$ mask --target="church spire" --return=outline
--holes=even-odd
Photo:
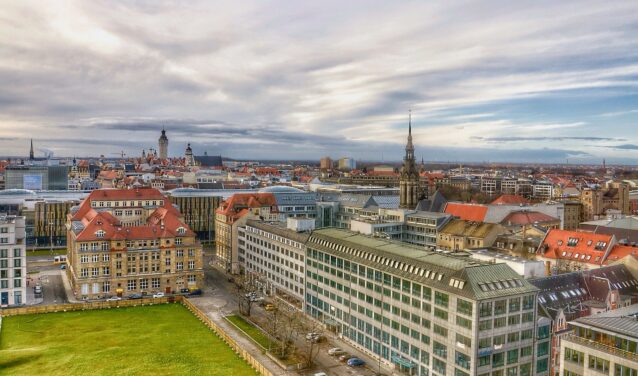
[[[30,145],[30,151],[29,158],[30,160],[34,160],[34,154],[33,141],[31,138]]]

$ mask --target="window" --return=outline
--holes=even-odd
[[[108,281],[102,283],[102,291],[106,293],[110,292],[110,282]]]
[[[110,267],[107,266],[102,268],[102,274],[106,276],[110,275]]]
[[[495,367],[500,367],[504,365],[504,353],[502,352],[500,353],[496,353],[492,355],[492,367],[497,368]]]
[[[507,364],[513,364],[518,362],[519,349],[513,349],[513,350],[509,350],[507,353]]]
[[[160,279],[158,278],[152,278],[152,288],[159,288],[160,286]]]
[[[445,307],[448,307],[449,296],[447,294],[437,291],[435,291],[435,304]]]
[[[635,369],[625,366],[616,363],[615,366],[614,376],[638,376],[638,371]]]
[[[141,279],[140,282],[140,289],[147,289],[148,287],[148,279]]]
[[[489,355],[485,355],[487,356],[482,356],[478,358],[478,366],[480,367],[487,366],[489,365],[491,360]]]
[[[505,327],[506,325],[506,318],[504,317],[494,318],[494,328],[498,328]]]
[[[520,349],[520,356],[523,357],[531,356],[532,354],[532,346],[525,346]]]
[[[128,291],[135,290],[137,287],[137,281],[135,280],[128,280],[127,285],[127,289]]]
[[[506,300],[499,300],[494,303],[494,314],[497,315],[505,314],[506,312],[506,304],[507,304]]]
[[[479,331],[483,331],[492,329],[492,320],[481,320],[483,321],[479,321]]]
[[[548,370],[548,359],[547,358],[543,359],[537,360],[536,367],[536,372],[538,373],[542,373]]]
[[[447,347],[439,342],[433,341],[433,353],[438,356],[445,359],[447,356]]]
[[[436,317],[447,321],[448,319],[448,312],[435,307],[434,310],[434,316]]]
[[[509,300],[509,312],[518,312],[520,309],[520,298],[513,298]]]
[[[110,255],[108,254],[103,254],[103,260],[101,261],[106,262],[110,261]]]
[[[176,270],[183,270],[183,262],[177,262],[176,265]]]
[[[455,352],[455,364],[462,367],[466,369],[470,369],[471,357],[463,353],[456,351]]]
[[[82,268],[80,274],[81,277],[88,277],[89,273],[89,272],[88,268]]]
[[[466,315],[471,316],[472,314],[472,303],[461,299],[457,299],[457,312]]]
[[[436,324],[434,324],[433,327],[433,331],[434,333],[444,337],[447,337],[448,335],[448,331],[447,329]]]
[[[542,342],[544,343],[539,343],[537,346],[537,356],[539,357],[547,355],[549,351],[549,342]]]
[[[195,269],[195,261],[189,261],[188,264],[188,269],[191,270]]]
[[[433,363],[432,361],[433,366],[433,370],[440,375],[441,375],[445,376],[446,372],[446,363],[436,358],[433,358]]]
[[[469,329],[472,329],[472,320],[460,316],[456,316],[456,324],[461,327]]]
[[[21,255],[21,249],[17,248],[15,249],[14,250],[14,257],[20,257]]]
[[[588,356],[588,365],[589,369],[594,369],[600,372],[608,374],[609,372],[610,363],[609,360],[608,360],[594,356],[590,354]]]
[[[509,316],[508,321],[508,325],[518,325],[520,322],[520,315],[511,315],[513,316]]]
[[[481,303],[480,304],[479,313],[479,317],[488,317],[492,315],[492,302],[483,302]]]

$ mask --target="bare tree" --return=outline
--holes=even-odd
[[[303,336],[303,346],[299,349],[304,358],[306,367],[310,367],[314,362],[319,352],[319,342],[325,338],[324,326],[317,321],[305,316],[303,312],[297,312],[298,318],[299,333]],[[306,336],[310,335],[310,337]]]
[[[276,353],[281,358],[286,358],[295,351],[294,339],[298,336],[300,327],[299,321],[300,319],[296,312],[291,312],[289,307],[278,299],[274,299],[272,303],[274,309],[268,312],[268,330],[271,335],[280,341]]]
[[[255,298],[259,289],[258,277],[248,274],[234,276],[234,294],[237,301],[240,314],[247,316],[250,316],[253,303],[255,302]]]

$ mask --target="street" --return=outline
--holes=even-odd
[[[355,349],[343,341],[335,337],[332,333],[326,332],[327,340],[319,344],[320,349],[315,361],[315,366],[311,369],[298,372],[298,375],[310,376],[321,371],[330,376],[372,376],[378,374],[378,363],[368,356]],[[191,298],[193,302],[197,301],[197,305],[211,311],[217,312],[221,315],[228,315],[237,311],[238,306],[233,288],[233,283],[229,282],[226,274],[212,265],[212,256],[205,254],[205,280],[204,295]],[[362,367],[351,367],[339,362],[338,357],[328,356],[327,350],[333,347],[340,347],[350,354],[358,357],[366,361],[366,365]],[[251,313],[252,319],[261,323],[267,322],[268,316],[264,308],[255,302],[252,306]],[[305,338],[297,338],[297,348],[304,346]],[[391,371],[382,366],[382,373],[390,375]]]
[[[28,282],[26,305],[41,304],[45,305],[56,304],[63,304],[68,302],[67,294],[63,283],[62,276],[63,270],[61,270],[59,265],[55,265],[52,258],[48,259],[47,256],[29,256],[27,264]],[[42,295],[38,296],[34,294],[34,287],[38,284],[42,285]]]

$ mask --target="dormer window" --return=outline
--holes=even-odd
[[[96,230],[95,236],[99,238],[103,238],[105,235],[105,231],[103,230],[98,230],[97,232]]]
[[[178,235],[185,235],[186,233],[186,229],[182,227],[179,227],[177,230]]]

